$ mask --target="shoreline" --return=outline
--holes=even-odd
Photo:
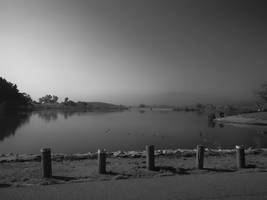
[[[69,161],[91,159],[97,159],[97,152],[73,153],[55,153],[51,152],[51,157],[53,161],[59,162],[68,160]],[[0,163],[15,162],[22,162],[41,161],[41,154],[36,154],[28,153],[30,154],[9,153],[4,154],[0,154]],[[155,149],[155,157],[163,156],[167,156],[166,157],[170,156],[187,157],[194,157],[196,153],[196,149]],[[125,151],[119,150],[117,151],[106,152],[107,158],[146,158],[146,150],[139,150]],[[236,149],[217,149],[205,148],[205,155],[207,156],[228,155],[232,155],[236,153]],[[249,148],[251,147],[245,149],[245,153],[248,155],[252,154],[267,153],[267,148]]]

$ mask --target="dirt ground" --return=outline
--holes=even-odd
[[[196,164],[195,154],[173,155],[159,155],[155,157],[155,163],[156,167],[155,171],[150,171],[146,169],[146,158],[144,157],[133,158],[115,157],[108,157],[106,169],[107,173],[103,175],[98,174],[97,159],[68,160],[64,160],[53,161],[52,164],[53,177],[49,179],[43,179],[42,174],[41,161],[32,160],[20,162],[16,161],[4,162],[0,162],[0,187],[13,187],[33,185],[45,185],[76,182],[99,181],[127,179],[150,178],[168,176],[175,176],[201,174],[207,174],[222,173],[226,172],[235,173],[267,172],[267,150],[246,154],[246,168],[241,170],[236,168],[236,156],[234,152],[230,153],[216,153],[214,156],[209,153],[205,153],[204,164],[204,170],[197,170],[195,166]]]

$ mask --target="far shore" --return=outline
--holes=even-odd
[[[42,103],[44,104],[38,103],[33,103],[32,106],[32,110],[36,111],[43,110],[57,110],[76,111],[113,111],[124,110],[129,109],[125,106],[121,105],[117,105],[108,103],[100,102],[74,102],[70,101],[66,103]]]

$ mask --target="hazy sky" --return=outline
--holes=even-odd
[[[180,96],[194,98],[195,103],[202,100],[212,101],[212,97],[227,100],[243,100],[252,96],[254,89],[267,78],[267,4],[263,1],[237,1],[217,0],[205,1],[153,0],[149,1],[141,0],[96,0],[92,1],[88,0],[42,0],[23,1],[0,0],[0,75],[12,82],[17,83],[21,91],[29,93],[35,100],[45,94],[50,93],[58,95],[61,99],[66,96],[74,100],[105,101],[124,104],[155,103],[179,103]]]

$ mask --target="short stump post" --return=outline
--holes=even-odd
[[[100,150],[99,148],[98,153],[98,170],[99,174],[105,174],[106,172],[106,151],[104,150]]]
[[[197,145],[196,158],[196,168],[199,169],[203,169],[204,165],[204,146],[202,145]]]
[[[52,177],[52,169],[51,156],[51,152],[50,148],[45,148],[41,149],[41,156],[42,168],[42,172],[43,178],[48,178]]]
[[[237,164],[237,168],[244,168],[246,167],[245,160],[245,151],[243,146],[240,146],[236,145],[236,154]]]
[[[147,152],[146,159],[146,166],[148,170],[155,170],[154,155],[154,146],[152,145],[146,145],[146,154]]]

